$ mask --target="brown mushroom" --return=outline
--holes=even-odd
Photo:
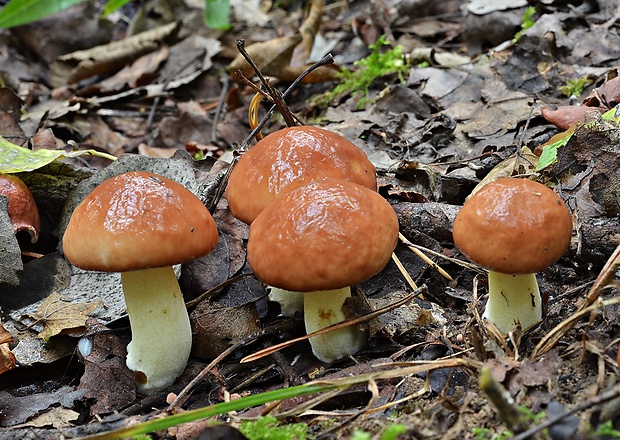
[[[315,126],[293,126],[271,133],[242,155],[232,172],[227,186],[226,197],[233,215],[247,224],[251,224],[261,211],[279,195],[293,190],[310,181],[328,178],[334,178],[354,182],[371,189],[376,189],[376,170],[364,152],[345,138],[333,132]]]
[[[149,394],[173,383],[185,368],[191,350],[191,329],[186,307],[172,265],[192,260],[208,253],[215,247],[218,237],[217,227],[209,212],[200,200],[184,186],[172,180],[148,172],[129,172],[108,179],[95,188],[74,211],[63,237],[63,250],[69,261],[82,269],[107,272],[120,272],[133,337],[127,348],[127,366],[136,373],[139,391]]]
[[[255,275],[267,284],[291,291],[304,293],[304,316],[306,329],[309,333],[345,320],[342,308],[345,300],[351,296],[350,286],[366,279],[381,271],[389,260],[398,240],[398,220],[390,204],[375,191],[354,183],[333,179],[327,179],[309,183],[277,198],[261,212],[251,225],[248,243],[248,261]],[[331,362],[356,352],[365,344],[365,338],[357,328],[349,327],[309,339],[315,356],[322,361]]]
[[[24,182],[17,176],[6,174],[0,174],[0,194],[8,198],[8,213],[14,228],[16,234],[20,231],[27,231],[30,235],[32,244],[38,240],[40,229],[40,218],[38,209],[33,196],[31,192]]]
[[[453,230],[454,243],[470,260],[489,269],[489,297],[483,317],[489,319],[502,333],[508,333],[518,322],[524,330],[542,320],[542,302],[535,274],[551,265],[565,253],[569,245],[572,232],[572,218],[562,199],[549,188],[532,180],[515,178],[500,178],[484,186],[465,203],[455,219]]]

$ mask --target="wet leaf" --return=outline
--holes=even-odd
[[[83,328],[89,313],[101,306],[102,302],[80,303],[72,303],[65,300],[57,293],[53,293],[44,301],[40,305],[36,313],[29,315],[29,317],[42,323],[45,327],[43,331],[38,336],[46,341],[51,337],[61,333]]]
[[[69,152],[61,150],[56,150],[40,149],[35,151],[13,144],[0,136],[0,173],[15,173],[31,171],[38,169],[60,158],[77,157],[85,155],[90,155],[102,157],[112,160],[117,159],[113,156],[93,150],[85,150]]]

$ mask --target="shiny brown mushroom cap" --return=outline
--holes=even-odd
[[[248,260],[255,275],[269,285],[292,291],[315,291],[342,288],[362,281],[380,272],[390,259],[398,240],[398,220],[390,204],[376,192],[354,183],[333,179],[327,179],[308,183],[278,198],[263,210],[251,225],[248,243]]]
[[[14,233],[26,230],[30,234],[32,243],[37,242],[40,231],[40,217],[38,209],[31,191],[19,177],[8,174],[0,174],[0,194],[8,198],[8,213],[14,228]]]
[[[78,206],[73,213],[63,237],[63,250],[67,258],[75,265],[87,270],[111,272],[119,272],[167,266],[192,260],[208,253],[215,247],[218,237],[217,227],[207,208],[196,196],[181,184],[161,176],[146,172],[129,172],[107,179],[94,189]]]
[[[242,155],[231,174],[227,187],[226,196],[233,215],[249,225],[263,209],[279,194],[283,194],[303,185],[309,181],[333,178],[354,182],[374,190],[376,189],[376,170],[363,151],[345,138],[335,133],[318,127],[308,126],[293,126],[271,133]]]
[[[569,245],[572,232],[572,218],[563,200],[548,187],[532,180],[517,178],[501,178],[484,186],[465,203],[455,219],[453,230],[454,243],[468,258],[480,265],[494,271],[509,274],[535,273],[551,265],[565,253]]]

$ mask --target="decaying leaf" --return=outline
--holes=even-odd
[[[245,48],[248,53],[263,75],[276,77],[284,81],[293,81],[308,68],[306,61],[309,55],[316,35],[320,25],[322,14],[323,0],[314,0],[311,5],[310,10],[306,19],[300,28],[299,33],[291,36],[276,38],[268,41],[251,44]],[[309,83],[336,80],[338,69],[333,66],[324,66],[314,71],[304,78],[303,82]],[[236,72],[240,71],[246,77],[253,77],[253,71],[242,55],[238,55],[229,66],[230,73],[236,78]]]
[[[78,389],[85,390],[85,398],[93,399],[94,403],[90,407],[90,414],[93,415],[109,413],[126,407],[136,400],[136,389],[134,373],[128,369],[125,363],[127,341],[123,339],[98,322],[94,318],[90,318],[87,324],[89,335],[85,336],[92,342],[92,353],[81,356],[85,370],[80,380]]]
[[[16,426],[18,427],[46,427],[50,426],[57,429],[70,427],[79,417],[79,413],[70,409],[62,407],[54,407],[21,425]]]
[[[30,418],[36,416],[41,412],[59,404],[65,408],[73,408],[76,403],[83,398],[85,391],[81,390],[76,390],[68,385],[51,392],[47,393],[43,392],[30,395],[20,396],[14,396],[5,391],[0,391],[0,411],[3,416],[0,425],[4,427],[13,426],[26,422]]]
[[[10,332],[7,331],[0,322],[0,374],[15,368],[16,364],[16,360],[14,355],[9,348],[9,344],[14,341],[14,339]]]
[[[547,142],[536,149],[540,151],[540,156],[535,171],[540,171],[557,162],[558,149],[564,146],[569,142],[576,130],[582,127],[586,129],[591,129],[597,127],[596,117],[592,120],[587,120],[587,113],[584,117],[573,124],[563,132],[553,137]],[[616,107],[606,112],[599,118],[601,122],[608,121],[617,125],[620,121],[620,106]],[[595,112],[593,116],[598,115]]]
[[[51,337],[61,333],[68,333],[83,329],[89,313],[101,306],[102,302],[80,303],[72,303],[65,300],[57,293],[53,293],[44,301],[40,305],[36,313],[29,315],[29,317],[43,324],[45,328],[38,336],[46,341]]]
[[[566,130],[573,125],[586,119],[589,113],[596,116],[604,113],[619,103],[620,103],[620,77],[616,77],[605,82],[599,87],[594,89],[583,101],[581,105],[573,106],[561,106],[556,108],[546,107],[541,109],[542,116],[548,121],[560,128]]]
[[[473,190],[469,197],[474,194],[485,185],[501,177],[511,177],[515,175],[519,175],[528,174],[534,171],[539,159],[528,147],[522,147],[519,152],[512,155],[495,166]]]
[[[233,341],[247,336],[260,330],[260,326],[256,309],[253,303],[232,307],[227,307],[211,301],[207,300],[201,302],[189,316],[192,324],[193,340],[192,355],[202,359],[213,359],[227,349]]]
[[[105,45],[97,46],[91,49],[78,51],[60,57],[51,65],[50,81],[55,87],[76,82],[94,75],[117,69],[147,53],[157,50],[161,43],[174,36],[181,26],[175,22],[133,36],[120,41],[115,41]]]
[[[549,122],[553,124],[560,129],[567,130],[572,126],[585,119],[590,115],[600,115],[607,109],[604,107],[593,107],[580,105],[576,106],[544,107],[541,110],[542,116]]]

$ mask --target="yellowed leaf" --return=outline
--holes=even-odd
[[[14,355],[10,350],[9,343],[13,342],[14,340],[13,336],[0,324],[0,374],[15,368],[16,363],[16,359]]]
[[[44,330],[38,336],[46,341],[53,336],[62,333],[68,333],[77,331],[83,328],[89,313],[101,306],[101,301],[86,303],[73,303],[63,298],[57,293],[53,293],[41,303],[36,313],[27,316],[44,325]]]
[[[495,166],[474,189],[468,197],[469,198],[485,185],[499,178],[506,177],[511,177],[517,175],[524,175],[533,173],[538,162],[538,157],[527,147],[522,147],[518,154],[514,154],[504,160]]]

